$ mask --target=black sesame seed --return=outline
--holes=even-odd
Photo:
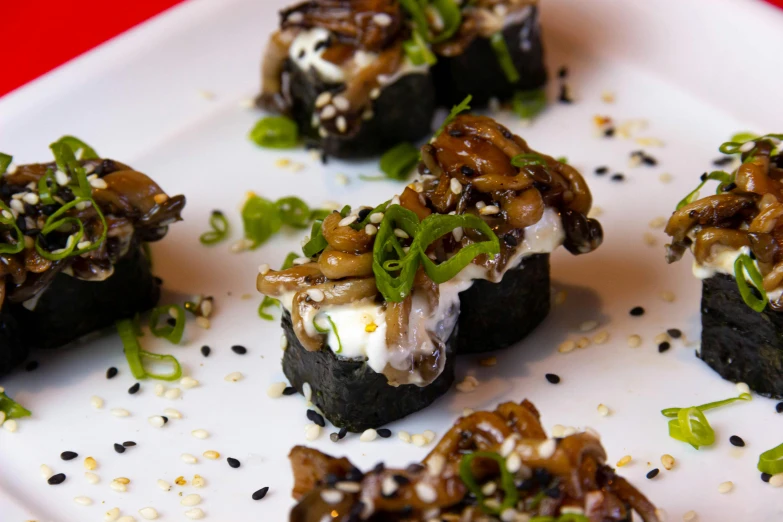
[[[346,474],[345,478],[349,481],[355,482],[359,482],[363,479],[364,475],[358,468],[352,466]]]
[[[26,365],[25,369],[28,373],[35,370],[39,367],[39,363],[36,361],[31,361]]]
[[[383,462],[379,462],[374,466],[372,471],[377,474],[381,473],[385,470],[385,466]]]
[[[107,370],[106,375],[106,379],[111,379],[115,377],[118,373],[118,369],[115,367],[111,367]]]
[[[559,103],[570,104],[574,102],[569,96],[568,87],[564,82],[560,87],[558,99]]]
[[[59,473],[52,476],[47,480],[48,484],[53,485],[58,485],[63,483],[66,479],[66,475],[62,473]]]
[[[681,338],[682,334],[681,330],[677,329],[667,329],[667,333],[670,337],[674,339],[678,339]]]
[[[620,182],[625,180],[625,178],[624,174],[620,173],[615,173],[617,174],[613,174],[610,179],[613,181]]]
[[[203,346],[202,346],[200,351],[204,357],[208,357],[210,355],[211,349],[209,346],[205,345]]]
[[[128,389],[128,393],[130,394],[134,394],[138,392],[140,389],[140,383],[137,382]]]
[[[561,380],[559,376],[555,374],[547,373],[545,376],[546,380],[552,384],[556,384],[560,383]]]
[[[706,181],[707,179],[707,174],[706,172],[699,176],[701,181]]]
[[[293,395],[298,392],[297,391],[296,388],[292,387],[293,386],[287,386],[283,391],[283,395],[288,396]]]
[[[162,420],[163,419],[165,425],[167,423],[169,419],[165,416],[161,416]]]
[[[449,135],[453,137],[459,137],[463,136],[463,132],[461,130],[457,129],[450,129],[448,132]]]
[[[722,187],[721,190],[724,192],[729,192],[737,188],[737,184],[733,182],[730,183]]]
[[[646,477],[649,479],[653,479],[654,478],[659,474],[659,469],[657,468],[655,468],[653,469],[647,473]]]
[[[511,233],[507,233],[502,236],[505,243],[508,245],[513,247],[518,245],[518,241],[516,237],[512,234]]]
[[[114,449],[117,453],[121,454],[125,452],[126,448],[123,445],[115,443],[114,445]]]
[[[607,137],[613,137],[615,133],[615,128],[613,127],[611,127],[604,130],[604,136]]]
[[[657,160],[653,157],[648,155],[642,154],[641,158],[643,163],[646,165],[651,166],[656,166],[657,164]]]
[[[499,126],[502,136],[507,139],[512,139],[513,135],[507,128],[503,126]]]
[[[405,476],[396,474],[392,476],[392,478],[399,486],[403,486],[408,484],[412,481]]]
[[[771,474],[765,473],[761,473],[761,475],[760,477],[763,482],[769,482],[772,476]]]
[[[252,499],[258,501],[258,500],[262,500],[266,495],[269,489],[269,487],[264,487],[252,493]]]
[[[325,427],[325,421],[322,415],[321,415],[314,410],[308,409],[306,413],[307,418],[314,423],[321,427]]]
[[[235,353],[241,355],[243,355],[247,353],[247,349],[243,346],[239,345],[235,345],[231,347],[231,350]]]
[[[561,66],[558,71],[558,77],[561,78],[566,78],[568,75],[568,70],[566,66]]]
[[[636,316],[636,317],[644,315],[645,311],[643,307],[639,306],[637,306],[633,308],[629,312],[631,316]]]
[[[343,439],[347,434],[348,433],[348,429],[347,427],[343,427],[339,430],[338,435],[338,437],[339,439]]]
[[[136,446],[136,443],[133,441],[124,441],[122,445],[127,448]]]
[[[358,219],[360,222],[364,220],[370,213],[373,209],[371,208],[364,208],[359,211],[357,215]]]
[[[669,342],[665,341],[663,342],[662,342],[658,345],[658,349],[659,353],[663,353],[667,351],[671,348],[671,344]]]
[[[78,457],[78,453],[71,451],[63,451],[60,456],[62,460],[67,461],[73,460],[74,459]]]
[[[738,447],[743,447],[746,445],[745,444],[744,440],[740,437],[736,435],[732,435],[729,440],[732,445]]]
[[[324,477],[324,481],[327,486],[332,488],[336,486],[338,479],[337,475],[333,473],[327,473]]]
[[[601,166],[595,169],[595,174],[599,175],[603,175],[607,173],[609,169],[605,166]]]
[[[387,438],[391,437],[392,433],[390,429],[385,428],[381,428],[376,430],[377,435],[381,437],[382,438]]]
[[[460,169],[460,171],[463,175],[467,177],[471,177],[475,176],[476,173],[474,169],[466,165],[463,165]]]
[[[732,163],[733,159],[731,156],[724,156],[713,160],[713,165],[718,166],[725,166],[731,163]]]
[[[230,467],[235,468],[235,469],[240,467],[240,461],[234,458],[230,457],[226,459]]]
[[[777,403],[775,408],[777,413],[783,413],[783,402],[778,402],[780,403]]]

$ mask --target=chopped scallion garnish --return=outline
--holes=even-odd
[[[258,309],[258,314],[262,319],[270,321],[274,320],[274,316],[266,312],[266,308],[273,306],[280,306],[280,300],[267,296],[265,296],[261,303]]]
[[[781,444],[761,454],[758,461],[757,469],[762,472],[771,475],[775,475],[783,472],[783,444]]]
[[[530,120],[534,118],[546,108],[547,101],[545,89],[537,89],[526,91],[517,91],[512,100],[512,109],[522,120]]]
[[[396,180],[405,180],[419,161],[419,149],[410,143],[406,142],[402,142],[385,152],[380,159],[380,169],[388,178]]]
[[[11,210],[4,202],[0,201],[0,224],[11,228],[16,238],[16,243],[0,243],[0,253],[14,254],[20,252],[25,248],[24,235],[20,228],[18,226]]]
[[[311,212],[309,206],[300,198],[294,196],[290,196],[279,199],[276,204],[281,219],[284,224],[297,228],[305,228],[311,220]]]
[[[179,344],[182,339],[186,321],[185,310],[179,305],[173,304],[171,305],[165,305],[154,308],[151,312],[149,323],[149,327],[152,334],[156,337],[162,337],[174,344]],[[168,317],[174,319],[174,325],[168,324]],[[166,320],[159,325],[161,316],[165,316]]]
[[[310,239],[303,247],[302,250],[305,257],[311,258],[323,251],[328,245],[327,241],[323,235],[322,228],[323,220],[317,220],[312,225]]]
[[[125,319],[117,322],[116,326],[123,344],[125,355],[134,378],[139,379],[150,378],[168,381],[176,381],[180,379],[182,375],[182,369],[178,360],[173,355],[162,355],[149,352],[142,350],[137,338],[139,326],[132,319]],[[157,374],[148,372],[145,368],[142,359],[172,364],[174,370],[169,374]]]
[[[733,135],[731,141],[723,143],[719,148],[720,152],[727,155],[736,154],[743,152],[741,149],[747,142],[758,142],[766,139],[783,140],[783,134],[768,134],[760,137],[751,133],[740,133]]]
[[[751,394],[743,393],[736,397],[712,402],[694,407],[703,412],[720,407],[731,404],[738,401],[748,401],[752,400]],[[670,408],[666,408],[660,412],[666,417],[672,418],[676,417],[682,408],[674,407]]]
[[[460,7],[455,0],[400,0],[400,3],[412,18],[415,29],[427,42],[435,43],[447,40],[453,36],[459,28],[462,21],[462,15]],[[429,7],[437,11],[437,14],[442,26],[436,34],[434,34],[426,11]]]
[[[31,412],[9,397],[4,391],[0,391],[0,412],[4,413],[6,419],[11,419],[31,416]]]
[[[733,182],[733,176],[723,171],[714,171],[709,174],[703,176],[700,184],[676,205],[676,210],[678,210],[694,201],[698,196],[701,189],[707,181],[712,180],[721,181],[716,192],[720,194],[722,187],[726,186]]]
[[[472,99],[472,95],[468,95],[464,100],[457,105],[452,108],[449,114],[435,133],[431,141],[434,141],[440,134],[446,126],[450,123],[461,113],[470,110],[470,103]]]
[[[534,153],[525,153],[514,156],[511,160],[511,165],[518,167],[524,167],[528,166],[535,165],[546,167],[548,166],[547,162],[540,154]]]
[[[4,153],[0,153],[0,175],[4,175],[7,171],[8,167],[9,167],[13,160],[12,156]]]
[[[337,354],[341,354],[343,348],[339,334],[336,326],[334,322],[331,317],[327,314],[323,314],[327,321],[329,322],[332,332],[334,332],[338,345],[338,349],[333,353]],[[318,324],[317,320],[319,316],[315,316],[313,320],[313,325],[316,331],[322,334],[328,334],[330,328],[325,328]]]
[[[746,304],[752,309],[757,312],[761,312],[766,308],[768,301],[767,294],[763,286],[763,279],[756,266],[754,261],[746,254],[742,254],[735,260],[734,267],[734,274],[740,294]],[[745,274],[750,278],[754,288],[760,294],[758,297],[748,284]]]
[[[427,43],[418,31],[413,31],[412,37],[403,43],[403,49],[413,65],[417,66],[426,65],[432,66],[437,62],[437,58],[433,52],[432,52]]]
[[[249,133],[249,138],[256,144],[262,147],[281,149],[295,147],[298,143],[298,129],[296,123],[291,119],[284,116],[271,116],[260,119]]]
[[[73,136],[66,135],[62,137],[54,143],[68,146],[72,150],[75,157],[79,160],[99,159],[99,156],[95,150],[80,139]]]
[[[256,248],[267,241],[270,237],[279,231],[283,223],[276,204],[264,198],[253,194],[246,201],[241,212],[244,228],[245,237],[253,242],[251,248]]]
[[[205,245],[214,245],[226,239],[229,233],[229,222],[221,210],[213,210],[210,215],[209,223],[212,230],[202,233],[199,239],[201,243]]]
[[[497,515],[510,508],[515,507],[519,497],[519,493],[515,484],[514,477],[512,473],[508,471],[504,458],[497,453],[484,451],[477,451],[463,456],[460,462],[459,469],[459,474],[462,481],[465,485],[476,498],[480,509],[486,513]],[[498,508],[485,505],[485,497],[482,488],[477,482],[472,469],[472,464],[475,459],[490,459],[495,461],[499,468],[501,476],[500,484],[504,492],[504,497],[502,502]]]
[[[676,440],[690,443],[697,451],[700,447],[713,444],[715,440],[715,434],[703,412],[739,401],[749,401],[752,397],[745,392],[736,397],[687,408],[667,408],[661,411],[663,415],[673,419],[668,422],[670,436]]]
[[[513,84],[518,82],[520,78],[520,75],[514,63],[503,34],[501,30],[501,32],[494,33],[490,39],[490,44],[503,71],[508,81]]]

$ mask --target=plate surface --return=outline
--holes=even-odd
[[[260,52],[277,21],[281,0],[195,0],[181,5],[0,101],[0,148],[21,163],[48,158],[47,144],[64,133],[80,136],[104,155],[119,159],[153,176],[169,193],[186,193],[185,222],[175,225],[164,242],[152,246],[156,271],[165,281],[164,303],[200,293],[216,296],[216,313],[210,331],[189,325],[184,346],[175,347],[144,338],[145,348],[174,353],[200,385],[173,401],[154,396],[152,381],[134,396],[126,391],[134,382],[124,362],[118,337],[112,331],[64,351],[36,355],[40,369],[3,378],[1,386],[35,413],[14,435],[0,430],[0,520],[5,521],[99,521],[112,506],[136,517],[141,507],[154,506],[165,520],[184,520],[179,493],[199,492],[208,521],[287,521],[292,479],[286,456],[293,444],[304,444],[305,406],[302,397],[268,398],[265,391],[272,382],[284,380],[280,366],[280,326],[258,319],[255,279],[259,262],[278,266],[288,252],[299,248],[300,233],[286,232],[253,253],[231,254],[228,243],[209,249],[197,242],[212,209],[226,210],[234,227],[233,240],[241,237],[238,209],[248,189],[272,199],[294,193],[315,206],[327,200],[371,205],[402,189],[400,183],[359,181],[358,174],[376,175],[377,164],[332,161],[325,167],[304,151],[273,152],[256,148],[244,136],[260,114],[240,107],[257,89]],[[472,374],[482,383],[472,394],[449,393],[431,408],[389,426],[394,431],[443,433],[464,408],[490,408],[501,401],[529,398],[540,408],[546,429],[558,424],[598,429],[613,463],[628,454],[633,462],[619,471],[676,520],[691,509],[704,521],[779,521],[783,516],[782,493],[762,483],[755,467],[759,453],[782,442],[783,416],[775,414],[773,400],[759,398],[709,414],[719,442],[699,452],[670,438],[660,408],[696,404],[735,395],[734,385],[723,381],[694,356],[695,343],[676,341],[669,352],[660,355],[652,338],[667,328],[681,328],[689,340],[699,339],[699,282],[691,276],[689,260],[668,267],[663,260],[664,234],[647,223],[670,212],[718,155],[717,146],[736,131],[781,132],[783,105],[779,103],[779,49],[783,48],[783,16],[767,5],[746,0],[692,0],[641,2],[544,0],[542,8],[550,71],[567,64],[576,104],[554,104],[528,128],[509,114],[497,117],[541,152],[567,157],[588,178],[606,235],[606,243],[590,256],[574,257],[561,249],[553,258],[553,286],[568,295],[538,330],[517,347],[497,354],[499,365],[479,368],[476,357],[459,361],[458,380]],[[423,457],[428,450],[390,439],[361,444],[356,436],[332,444],[326,429],[312,445],[366,467],[382,459],[400,466]],[[596,137],[592,118],[600,113],[620,122],[643,118],[649,125],[634,136],[662,139],[663,148],[642,147],[630,139]],[[563,354],[556,350],[561,341],[580,338],[579,324],[594,319],[610,334],[610,342]],[[205,477],[205,488],[177,487],[166,494],[156,484],[156,479]],[[185,416],[158,430],[147,424],[147,417],[175,407]],[[658,167],[628,167],[629,153],[642,148],[658,159]],[[675,468],[647,481],[645,475],[666,452],[677,458]],[[101,483],[89,486],[80,461],[88,455],[98,459]],[[69,476],[63,486],[48,486],[38,472],[42,463]],[[207,449],[240,459],[240,469],[200,457]],[[592,173],[601,164],[626,175],[620,184]],[[120,475],[132,479],[127,494],[110,490],[109,482]],[[274,166],[281,157],[307,165],[297,173]],[[130,439],[139,445],[120,456],[112,444]],[[271,493],[262,502],[251,501],[251,492],[268,485]],[[63,463],[58,455],[67,449],[80,453],[80,459]],[[744,437],[746,448],[735,448],[727,442],[732,433]],[[718,494],[718,483],[731,480],[736,485],[730,494]],[[120,407],[132,412],[129,418],[113,418],[108,410]],[[120,368],[120,376],[108,382],[103,375],[110,365]],[[239,383],[224,382],[224,376],[238,370],[245,376]],[[543,377],[550,372],[562,376],[562,384],[553,387]],[[206,441],[193,438],[189,432],[201,428],[212,433]],[[647,310],[642,318],[629,317],[628,311],[639,304]],[[643,346],[629,349],[627,337],[640,334]],[[105,398],[105,409],[91,409],[92,395]],[[72,500],[87,495],[95,504],[83,508]],[[198,455],[199,464],[184,464],[180,454]],[[597,415],[599,402],[612,409],[608,418]],[[229,350],[236,343],[249,348],[242,357]],[[603,91],[615,93],[615,104],[601,102]],[[205,360],[197,348],[210,345],[213,354]],[[673,304],[660,298],[662,291],[675,292]],[[649,246],[644,233],[653,235],[656,245]]]

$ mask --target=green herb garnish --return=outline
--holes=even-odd
[[[414,31],[411,38],[403,43],[403,49],[413,65],[417,66],[426,65],[432,66],[437,62],[437,58],[430,48],[425,40],[418,31]]]
[[[751,133],[738,133],[732,137],[731,141],[723,143],[719,148],[720,152],[728,155],[742,153],[741,149],[747,142],[758,142],[770,138],[778,140],[783,140],[783,134],[768,134],[760,137]]]
[[[168,381],[176,381],[180,379],[182,375],[182,369],[180,364],[174,356],[170,355],[162,355],[149,352],[142,350],[137,338],[139,330],[138,324],[133,319],[125,319],[117,322],[116,325],[118,332],[123,344],[125,355],[134,378],[139,379],[150,378]],[[148,372],[145,368],[142,359],[146,359],[159,362],[170,363],[174,366],[171,374],[157,374]]]
[[[771,475],[775,475],[783,472],[783,444],[782,444],[765,452],[760,455],[757,469],[762,472]]]
[[[10,227],[16,237],[16,243],[0,243],[0,253],[14,254],[22,251],[25,247],[25,241],[24,234],[18,226],[9,207],[4,202],[0,201],[0,225]]]
[[[247,199],[242,209],[241,215],[243,221],[245,237],[253,243],[251,247],[253,250],[268,240],[268,239],[279,231],[283,222],[276,204],[264,198],[254,194]]]
[[[276,306],[280,306],[280,300],[267,296],[265,296],[261,303],[258,309],[258,314],[262,319],[270,321],[274,320],[273,316],[265,311],[267,307]]]
[[[311,258],[323,251],[328,245],[327,241],[323,235],[322,228],[323,220],[317,220],[312,225],[310,238],[308,242],[303,246],[302,250],[305,257]]]
[[[763,286],[763,279],[754,262],[747,254],[742,254],[735,260],[734,267],[734,274],[740,294],[747,305],[756,312],[762,312],[766,307],[769,299]],[[745,273],[749,276],[753,285],[760,295],[760,297],[755,294],[748,284]]]
[[[459,470],[459,474],[461,479],[468,489],[475,495],[479,506],[486,514],[499,514],[506,510],[515,506],[519,497],[519,493],[516,487],[513,474],[507,470],[504,458],[497,453],[484,451],[479,451],[464,455],[460,461]],[[485,503],[485,496],[482,491],[481,487],[477,482],[473,474],[471,466],[473,461],[478,458],[482,458],[494,460],[497,463],[501,473],[501,486],[504,492],[503,503],[497,508],[488,507]]]
[[[4,175],[7,171],[8,167],[9,167],[13,160],[12,156],[4,153],[0,153],[0,175]]]
[[[214,245],[226,239],[229,234],[229,222],[221,210],[213,210],[210,215],[209,223],[212,230],[202,233],[199,239],[201,243],[205,245]]]
[[[396,180],[405,180],[419,161],[419,149],[410,143],[406,142],[402,142],[387,151],[381,156],[380,163],[380,169],[388,178]]]
[[[490,44],[503,71],[509,83],[517,83],[520,79],[520,75],[515,65],[502,32],[496,32],[490,39]]]
[[[328,314],[324,314],[331,327],[331,330],[334,333],[338,343],[338,349],[333,353],[337,354],[341,354],[343,348],[339,334],[336,326],[333,320]],[[317,316],[313,320],[313,325],[317,332],[323,334],[327,334],[330,330],[329,328],[324,328],[319,325],[317,321]]]
[[[155,337],[164,338],[175,344],[179,344],[182,339],[186,321],[185,310],[179,305],[173,304],[156,307],[152,309],[149,321],[149,327],[151,332]],[[168,324],[168,317],[172,317],[175,321],[175,325]],[[167,319],[159,325],[161,316],[165,316]]]
[[[282,116],[271,116],[260,119],[249,133],[250,140],[261,147],[281,149],[297,147],[298,141],[298,129],[296,123],[292,119]]]
[[[3,412],[5,419],[10,419],[27,417],[31,415],[31,412],[9,397],[4,391],[0,391],[0,412]]]
[[[296,253],[292,252],[290,252],[286,257],[283,264],[281,268],[281,270],[285,270],[289,268],[293,267],[294,260],[295,260],[299,257]]]
[[[535,165],[546,167],[548,166],[547,162],[540,154],[534,153],[524,153],[514,156],[511,160],[511,165],[518,167],[525,167]]]
[[[70,148],[73,152],[77,159],[82,160],[99,159],[99,156],[95,150],[80,139],[73,136],[66,135],[57,140],[54,144],[61,144]]]
[[[670,418],[674,417],[668,424],[670,437],[690,444],[697,450],[702,446],[707,446],[713,444],[715,440],[715,433],[706,418],[703,412],[739,401],[748,401],[753,398],[745,392],[736,397],[687,408],[667,408],[661,411],[663,415]]]
[[[452,108],[449,114],[435,133],[430,141],[432,142],[436,139],[449,123],[450,123],[461,113],[470,110],[470,103],[472,99],[472,95],[468,95],[464,100],[457,105]]]
[[[427,42],[434,43],[441,42],[447,40],[453,36],[459,28],[462,21],[462,14],[459,5],[453,0],[400,0],[401,6],[406,10],[413,20],[415,31],[419,33]],[[442,30],[435,35],[432,31],[426,11],[429,8],[436,10],[443,24]]]
[[[702,187],[710,180],[716,180],[720,182],[716,192],[721,194],[722,188],[733,182],[733,176],[724,171],[715,171],[702,176],[702,181],[696,188],[682,199],[676,206],[676,211],[691,203],[697,198]]]
[[[517,91],[512,100],[512,109],[522,120],[530,120],[534,118],[544,110],[547,104],[546,91],[543,89],[535,89],[537,90]]]
[[[283,224],[297,228],[305,228],[311,220],[311,212],[308,205],[302,199],[292,196],[279,199],[276,204],[278,210]]]

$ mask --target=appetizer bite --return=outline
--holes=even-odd
[[[488,117],[461,114],[447,122],[431,143],[421,148],[420,176],[399,195],[377,206],[335,211],[315,225],[301,257],[291,267],[277,272],[262,264],[257,282],[260,293],[281,300],[287,345],[282,366],[292,386],[318,407],[333,424],[355,431],[378,427],[425,407],[447,391],[454,379],[454,353],[500,349],[520,340],[544,319],[549,309],[549,253],[562,244],[573,254],[589,253],[600,245],[603,233],[597,221],[587,218],[592,196],[580,174],[571,167],[532,150],[525,141]]]
[[[170,224],[178,220],[185,203],[184,196],[169,197],[146,175],[114,160],[101,158],[88,145],[73,137],[65,137],[50,145],[56,161],[48,163],[20,165],[8,170],[12,157],[0,153],[0,225],[2,229],[0,256],[3,279],[0,283],[0,374],[6,373],[25,359],[31,348],[54,348],[68,343],[90,332],[113,325],[115,321],[152,308],[159,301],[160,282],[151,272],[150,261],[144,252],[144,243],[163,239]]]
[[[725,154],[741,154],[742,164],[731,174],[720,171],[702,175],[702,183],[680,203],[670,219],[665,230],[673,239],[667,247],[667,261],[671,263],[680,259],[689,248],[694,256],[693,273],[702,281],[702,333],[699,357],[726,379],[736,382],[745,382],[755,391],[765,396],[783,397],[783,259],[783,223],[779,220],[783,212],[783,156],[778,148],[783,134],[764,136],[744,143],[726,142],[719,149]],[[717,193],[698,199],[698,192],[708,180],[719,180]]]
[[[415,141],[430,133],[435,106],[435,91],[427,63],[414,64],[402,48],[409,32],[397,0],[311,0],[282,11],[280,29],[271,36],[262,65],[262,91],[256,102],[263,109],[293,118],[299,131],[311,145],[319,146],[325,154],[338,157],[357,157],[377,154],[403,141]]]
[[[495,411],[476,412],[459,419],[421,464],[414,463],[403,469],[387,468],[382,462],[364,474],[345,458],[335,458],[313,449],[300,446],[294,447],[290,454],[294,477],[293,497],[298,501],[289,518],[290,522],[320,522],[327,519],[336,522],[428,522],[432,521],[487,522],[525,522],[529,521],[590,522],[630,521],[634,511],[646,522],[660,522],[657,510],[642,494],[606,464],[606,454],[595,432],[576,433],[563,438],[547,438],[535,407],[526,400],[519,404],[509,402],[500,404]]]

